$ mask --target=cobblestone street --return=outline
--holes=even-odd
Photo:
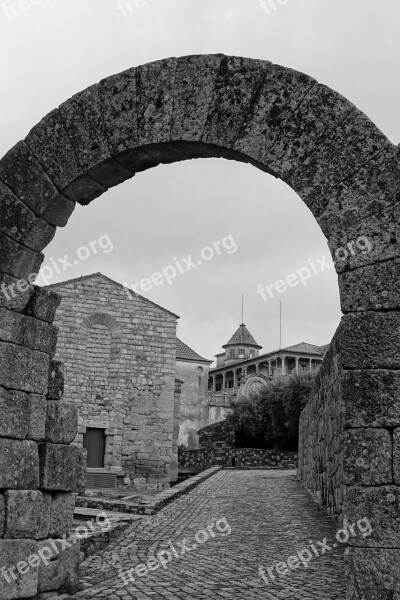
[[[131,526],[120,540],[108,546],[105,552],[90,557],[83,565],[82,578],[85,588],[72,598],[88,598],[154,600],[164,598],[170,600],[224,599],[267,600],[345,600],[343,547],[327,550],[323,556],[316,557],[285,575],[279,575],[273,568],[274,582],[267,574],[267,569],[314,544],[322,552],[321,547],[316,542],[327,539],[326,543],[332,547],[335,542],[335,525],[307,494],[292,471],[221,471],[184,496],[168,506],[148,523],[142,521]],[[169,550],[173,559],[164,568],[159,567],[140,577],[132,571],[133,583],[125,574],[125,583],[119,573],[121,569],[124,573],[139,563],[145,563],[164,548]],[[205,534],[195,535],[224,517],[231,528],[231,533],[223,520],[209,532],[209,539],[205,541]],[[269,584],[259,574],[260,565],[264,568]],[[170,541],[179,557],[172,556]]]

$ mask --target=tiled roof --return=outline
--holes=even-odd
[[[285,351],[304,353],[313,354],[319,354],[323,356],[325,352],[329,345],[329,344],[322,346],[318,346],[304,342],[287,347],[281,349],[280,352]]]
[[[177,351],[176,356],[177,360],[183,360],[199,362],[207,363],[211,363],[213,362],[202,357],[184,343],[177,337]]]
[[[261,348],[257,343],[244,324],[242,323],[237,330],[230,339],[223,347],[224,348],[228,346],[235,345],[243,345]]]

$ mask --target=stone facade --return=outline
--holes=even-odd
[[[204,157],[221,157],[246,162],[283,180],[299,195],[314,216],[327,239],[332,256],[362,238],[369,240],[370,251],[348,252],[344,260],[336,261],[342,312],[339,348],[335,348],[332,360],[339,363],[346,443],[343,458],[344,501],[343,516],[371,516],[376,536],[359,541],[348,553],[348,595],[354,600],[391,600],[399,592],[399,575],[392,570],[400,555],[400,516],[396,506],[399,488],[398,433],[400,426],[397,377],[400,367],[400,305],[399,282],[400,150],[351,102],[307,75],[266,61],[219,55],[173,57],[126,70],[87,88],[48,114],[0,160],[0,306],[3,310],[0,346],[0,384],[11,407],[41,406],[47,393],[52,341],[47,346],[36,328],[52,321],[53,307],[50,293],[33,289],[32,283],[43,260],[42,251],[54,237],[57,226],[65,226],[77,202],[85,206],[109,189],[144,170],[165,163]],[[1,472],[5,474],[2,496],[18,484],[22,490],[69,494],[71,489],[60,490],[57,478],[68,455],[70,465],[83,464],[67,444],[37,440],[36,435],[19,431],[19,417],[14,415],[1,437],[3,445]],[[33,538],[9,539],[0,539],[0,564],[11,565],[30,554],[37,545]],[[31,569],[20,584],[11,584],[7,599],[33,596],[48,583]],[[380,441],[394,450],[382,461],[382,473],[371,459],[370,443],[376,449]],[[26,419],[38,432],[46,419],[44,412]],[[14,405],[11,393],[18,391],[29,396]],[[172,413],[174,381],[168,413]],[[384,536],[390,531],[390,549]],[[16,483],[15,471],[22,475]]]
[[[63,297],[55,320],[60,329],[56,358],[64,362],[65,376],[65,396],[78,410],[79,417],[78,434],[73,442],[79,448],[88,444],[87,431],[97,430],[92,436],[104,436],[104,451],[103,464],[93,465],[89,448],[88,473],[101,476],[108,472],[116,474],[118,484],[139,489],[161,489],[177,478],[177,443],[173,444],[174,424],[174,403],[180,399],[175,393],[176,316],[99,273],[54,285],[50,287]],[[61,417],[57,411],[52,417],[54,424]]]

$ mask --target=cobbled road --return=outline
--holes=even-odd
[[[345,600],[343,552],[344,547],[336,543],[334,523],[310,497],[292,471],[247,470],[243,471],[221,471],[169,505],[154,517],[138,522],[125,531],[124,536],[110,545],[101,554],[91,556],[82,565],[82,581],[85,589],[69,598],[117,600],[125,599],[150,600],[220,600],[224,599],[247,600]],[[306,549],[302,556],[313,558],[283,574],[279,575],[274,565],[300,553]],[[165,568],[151,558],[161,553]],[[148,567],[139,567],[138,574],[133,570],[141,562]],[[264,568],[266,582],[260,574],[259,567]],[[318,558],[312,550],[311,543],[318,552]],[[133,581],[126,575],[130,568]],[[268,575],[268,567],[274,579]]]

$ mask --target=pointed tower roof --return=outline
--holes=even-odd
[[[237,330],[230,339],[223,347],[224,348],[235,345],[249,346],[260,349],[262,348],[255,340],[246,327],[244,323],[242,323]]]

